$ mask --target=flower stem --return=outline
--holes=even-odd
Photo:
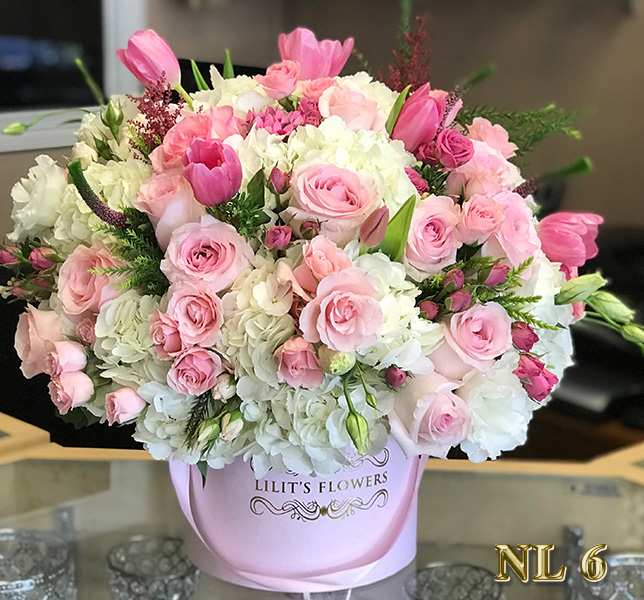
[[[179,84],[175,89],[177,90],[176,91],[180,93],[188,106],[192,109],[193,107],[193,100],[192,98],[186,90]]]

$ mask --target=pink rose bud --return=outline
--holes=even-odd
[[[29,255],[29,259],[34,269],[41,271],[46,270],[54,266],[55,262],[46,257],[55,255],[55,251],[50,248],[42,247],[33,249]]]
[[[290,60],[283,60],[282,62],[274,64],[268,67],[265,75],[258,75],[254,78],[264,89],[269,97],[275,100],[280,100],[290,95],[296,88],[300,72],[300,66],[299,62]]]
[[[82,371],[74,371],[52,376],[49,386],[50,397],[62,415],[66,414],[72,409],[86,404],[90,399],[94,392],[94,385],[91,378]]]
[[[535,401],[542,402],[551,392],[558,381],[558,377],[554,374],[546,369],[544,363],[536,358],[528,354],[521,354],[518,366],[513,372],[522,382],[525,390]]]
[[[528,352],[533,348],[534,344],[538,342],[539,338],[530,325],[524,322],[517,321],[512,323],[512,340],[515,347],[523,351]]]
[[[290,184],[290,176],[285,172],[281,170],[276,166],[272,170],[270,174],[269,179],[271,185],[276,194],[282,194],[286,192]]]
[[[447,309],[453,312],[460,312],[468,309],[471,303],[471,293],[461,290],[455,292],[448,297],[446,301],[446,305]]]
[[[147,87],[155,85],[163,76],[173,89],[179,87],[181,82],[181,75],[179,63],[176,57],[165,40],[152,30],[148,29],[144,31],[138,31],[132,35],[125,50],[121,49],[117,50],[117,56],[139,81]]]
[[[18,286],[20,286],[20,282],[16,281],[13,282],[13,287],[11,290],[11,294],[16,297],[20,297],[24,296],[26,292],[21,288]]]
[[[339,41],[323,40],[318,42],[314,33],[308,29],[299,27],[289,34],[280,34],[279,39],[279,47],[282,60],[298,61],[300,65],[300,79],[307,80],[325,77],[335,77],[339,74],[350,56],[353,49],[354,42],[353,38],[348,38],[342,45]]]
[[[197,138],[190,143],[182,160],[184,167],[184,176],[192,186],[195,198],[198,202],[206,206],[218,205],[229,200],[235,196],[239,190],[242,180],[242,170],[240,161],[234,149],[218,140]]]
[[[76,335],[86,344],[91,347],[95,343],[96,339],[95,329],[96,321],[96,317],[84,317],[76,326]]]
[[[426,301],[421,302],[419,306],[420,311],[426,313],[428,320],[434,320],[437,315],[439,311],[439,306],[435,302],[428,300],[424,300]]]
[[[405,102],[392,132],[392,138],[403,141],[406,150],[414,155],[422,144],[431,142],[435,138],[443,117],[445,106],[445,98],[431,97],[429,82],[414,92]]]
[[[292,230],[290,226],[287,225],[283,226],[274,226],[268,229],[265,238],[265,245],[270,249],[282,249],[286,247],[291,240],[292,234]]]
[[[383,206],[370,214],[360,227],[360,239],[363,245],[369,248],[377,246],[383,241],[389,221],[389,207]]]
[[[122,424],[134,420],[142,411],[146,405],[145,401],[138,394],[134,389],[126,387],[109,393],[105,397],[105,407],[107,420],[110,426],[116,423]]]
[[[320,225],[318,221],[312,220],[307,220],[302,223],[300,230],[301,230],[301,237],[309,240],[318,235],[320,230]]]
[[[399,387],[404,385],[407,379],[407,374],[404,370],[392,365],[393,366],[388,367],[385,374],[385,379],[388,385],[395,387]]]
[[[35,285],[41,288],[47,289],[51,288],[51,282],[47,280],[42,277],[37,277],[33,279],[34,286]]]
[[[405,171],[413,185],[415,186],[419,194],[423,194],[429,192],[429,185],[427,181],[415,170],[409,167],[405,167]]]
[[[87,356],[84,346],[76,342],[65,340],[63,341],[51,342],[47,345],[49,349],[45,358],[45,372],[51,376],[58,375],[69,372],[79,371],[86,367],[87,361]]]
[[[464,283],[464,276],[463,272],[459,269],[451,269],[447,274],[444,280],[443,285],[451,290],[458,290],[463,287]]]
[[[485,285],[490,286],[495,286],[505,282],[510,269],[509,265],[495,264],[485,281]]]
[[[19,253],[18,248],[14,247],[7,247],[0,250],[0,264],[7,265],[14,265],[19,263],[19,260],[11,253]]]
[[[474,146],[470,139],[454,129],[443,129],[437,136],[434,146],[434,155],[443,167],[450,169],[454,169],[468,162],[474,156]]]

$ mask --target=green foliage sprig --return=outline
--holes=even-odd
[[[445,184],[449,174],[447,171],[430,165],[415,166],[414,168],[423,178],[429,184],[429,193],[436,195],[443,195],[445,190]]]

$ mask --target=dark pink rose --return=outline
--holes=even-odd
[[[469,308],[471,301],[472,297],[470,292],[460,290],[455,292],[448,297],[446,301],[446,308],[451,311],[457,313],[465,310]]]
[[[405,166],[405,171],[413,185],[414,185],[419,194],[421,195],[429,191],[429,185],[427,181],[414,169]]]
[[[451,269],[446,275],[443,281],[444,288],[449,286],[449,290],[457,290],[463,287],[465,280],[463,272],[459,269]]]
[[[264,242],[267,248],[272,249],[283,249],[290,243],[292,235],[292,230],[290,226],[286,225],[282,226],[274,226],[268,229],[266,233]]]
[[[528,323],[518,321],[512,322],[512,338],[514,346],[518,349],[529,353],[533,346],[538,342],[539,338],[537,334],[533,330]]]
[[[14,247],[7,247],[0,249],[0,264],[7,265],[7,266],[12,265],[18,264],[19,260],[13,254],[19,254],[18,248]]]
[[[437,136],[434,147],[434,154],[439,163],[444,167],[448,169],[454,169],[468,162],[472,157],[474,153],[474,148],[470,139],[454,129],[443,129]]]
[[[485,285],[490,286],[495,286],[505,282],[510,269],[509,265],[495,264],[487,278],[486,277]]]
[[[276,165],[270,173],[269,180],[275,193],[282,194],[286,192],[290,184],[290,177],[287,172],[281,171]]]
[[[405,384],[407,377],[407,372],[393,365],[388,367],[385,373],[385,379],[387,384],[393,387],[399,387]]]
[[[536,358],[528,354],[521,354],[518,367],[513,372],[521,381],[527,393],[537,402],[541,402],[548,397],[554,387],[559,381],[557,376],[551,372],[547,370],[544,363]]]
[[[429,300],[425,300],[420,303],[419,308],[420,311],[425,313],[428,320],[433,320],[437,315],[439,311],[438,305],[434,302]]]

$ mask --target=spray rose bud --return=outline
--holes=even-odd
[[[517,321],[512,323],[512,339],[514,346],[520,350],[527,352],[530,352],[534,344],[538,342],[539,338],[530,325],[524,322]]]
[[[321,346],[318,351],[318,360],[322,369],[326,372],[335,375],[343,375],[351,370],[354,366],[356,362],[356,357],[354,352],[344,352],[332,350],[325,346]]]
[[[11,294],[16,297],[21,297],[25,295],[27,293],[20,286],[20,282],[16,281],[14,281],[12,285],[14,286],[11,290]]]
[[[597,291],[587,298],[586,303],[592,307],[597,312],[606,318],[619,323],[630,323],[633,319],[635,315],[634,311],[626,306],[621,300],[609,292],[603,291]]]
[[[383,240],[385,235],[389,220],[389,210],[385,205],[372,212],[363,223],[360,228],[360,240],[364,246],[370,248],[378,246]]]
[[[624,339],[630,342],[637,344],[644,344],[644,330],[641,326],[634,324],[626,324],[622,329],[622,335]]]
[[[439,311],[438,305],[434,302],[429,300],[424,300],[426,301],[421,302],[419,306],[420,311],[425,313],[428,320],[434,320],[437,315]]]
[[[368,391],[367,390],[365,397],[366,403],[370,406],[375,409],[377,409],[377,400],[376,396],[372,393]]]
[[[510,270],[510,267],[506,265],[496,264],[490,271],[488,275],[486,276],[484,284],[491,287],[504,283]]]
[[[223,441],[228,442],[233,440],[239,436],[243,429],[244,425],[243,416],[240,410],[236,410],[231,413],[224,414],[221,420],[221,436]]]
[[[105,399],[106,419],[111,426],[115,423],[123,424],[133,420],[141,413],[146,406],[146,402],[138,394],[134,389],[126,387],[117,390],[106,395]]]
[[[393,366],[388,367],[385,374],[385,379],[388,385],[395,387],[399,387],[405,384],[407,378],[407,374],[404,370],[392,365]]]
[[[29,259],[34,269],[41,271],[46,270],[53,267],[55,263],[49,259],[57,255],[53,249],[44,247],[32,249]]]
[[[455,292],[448,297],[446,301],[446,308],[450,311],[455,312],[459,312],[465,310],[470,307],[471,301],[471,293],[461,290]]]
[[[429,185],[427,181],[415,170],[409,167],[405,167],[405,171],[409,178],[412,183],[420,195],[429,192]]]
[[[594,273],[581,276],[566,282],[555,298],[555,304],[560,305],[586,301],[592,295],[605,285],[608,282],[598,273]]]
[[[312,220],[307,220],[302,223],[300,230],[302,239],[310,240],[318,234],[320,229],[320,225],[318,221]]]
[[[462,288],[464,284],[464,276],[463,272],[459,269],[451,269],[447,274],[443,282],[444,287],[449,291],[454,291],[458,290]]]
[[[52,285],[51,282],[47,280],[42,277],[35,277],[32,282],[36,286],[40,288],[46,289],[50,289]]]
[[[220,419],[207,419],[201,424],[200,431],[197,441],[201,443],[208,440],[215,439],[219,436],[221,430]]]
[[[290,184],[290,177],[287,172],[281,171],[276,165],[272,170],[269,176],[269,181],[273,190],[277,194],[282,194],[286,192]]]
[[[18,264],[19,260],[15,257],[13,253],[19,253],[18,248],[14,247],[7,247],[0,250],[0,264],[7,265],[7,266],[12,265]]]
[[[369,443],[369,433],[368,424],[365,418],[360,414],[355,412],[351,412],[346,419],[346,429],[356,449],[361,456],[366,453]]]
[[[114,138],[118,141],[119,134],[119,130],[124,118],[124,114],[120,106],[115,103],[113,99],[109,101],[109,102],[105,110],[101,115],[101,119],[104,125],[109,128]]]
[[[274,226],[268,229],[265,236],[265,245],[270,249],[282,249],[286,247],[291,240],[292,234],[292,230],[290,226],[287,225],[283,226]]]

